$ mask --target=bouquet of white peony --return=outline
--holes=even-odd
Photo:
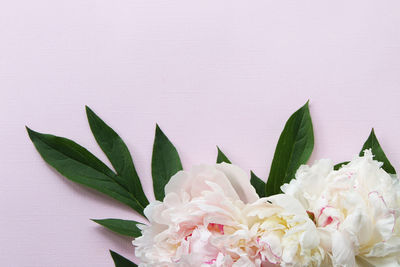
[[[307,103],[289,118],[279,139],[271,166],[270,174],[266,183],[252,172],[248,174],[237,166],[232,164],[219,148],[216,165],[198,165],[183,171],[177,150],[157,125],[152,160],[153,187],[156,200],[149,203],[144,193],[128,149],[122,139],[91,110],[87,108],[89,124],[96,140],[112,164],[113,170],[80,145],[68,139],[40,133],[28,129],[29,136],[45,161],[70,180],[95,189],[129,206],[148,220],[147,225],[128,220],[113,219],[93,220],[114,232],[134,238],[135,255],[140,261],[138,265],[143,267],[162,266],[225,267],[310,266],[400,266],[400,185],[394,169],[381,148],[373,130],[360,152],[353,160],[334,165],[332,161],[325,159],[319,160],[311,165],[306,165],[314,146],[313,127]],[[111,251],[116,267],[138,266],[116,253]]]

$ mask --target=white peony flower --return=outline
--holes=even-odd
[[[324,267],[328,263],[324,251],[320,246],[320,238],[316,227],[300,203],[295,199],[287,195],[281,194],[266,198],[263,198],[252,204],[245,207],[248,219],[249,227],[257,238],[257,245],[262,261],[267,261],[282,266],[320,266],[324,263]]]
[[[335,266],[400,266],[400,224],[398,219],[400,214],[400,188],[399,179],[388,174],[381,168],[382,163],[375,161],[370,150],[366,150],[363,157],[357,157],[352,161],[338,170],[333,170],[333,163],[328,160],[320,160],[311,166],[304,165],[299,168],[294,179],[288,184],[283,185],[281,189],[286,194],[297,198],[313,219],[320,233],[321,244],[330,255]]]
[[[165,197],[163,202],[157,201],[151,203],[145,210],[145,214],[150,222],[150,226],[144,226],[142,230],[142,236],[132,242],[136,247],[135,254],[141,261],[140,266],[228,266],[254,266],[255,257],[249,259],[249,255],[255,256],[255,252],[249,253],[254,248],[242,247],[240,242],[236,242],[247,229],[245,218],[241,215],[245,204],[257,201],[258,196],[250,183],[249,178],[244,171],[233,165],[224,163],[213,166],[200,165],[195,167],[190,171],[181,171],[172,177],[165,188]],[[224,243],[229,239],[220,238],[228,235],[232,237],[229,244]]]

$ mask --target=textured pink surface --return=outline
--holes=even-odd
[[[128,239],[114,235],[91,222],[89,218],[111,217],[137,219],[136,215],[127,208],[94,192],[67,181],[45,164],[30,142],[24,128],[25,123],[36,130],[65,136],[77,141],[101,158],[105,159],[91,134],[85,118],[84,105],[89,105],[125,139],[132,153],[147,194],[152,198],[150,174],[151,149],[155,123],[159,124],[177,147],[186,168],[198,163],[213,163],[216,156],[215,145],[219,145],[232,160],[247,170],[252,169],[265,180],[278,137],[288,116],[310,98],[316,141],[313,158],[329,157],[337,161],[347,160],[358,153],[372,126],[393,165],[400,171],[400,26],[400,1],[227,1],[203,0],[199,1],[73,0],[13,0],[0,3],[0,159],[1,169],[0,202],[0,266],[70,267],[75,266],[113,266],[107,250],[112,249],[133,259],[133,249]]]

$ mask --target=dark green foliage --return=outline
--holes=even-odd
[[[65,138],[52,135],[39,133],[27,128],[29,136],[38,151],[44,160],[61,174],[67,178],[77,183],[87,186],[105,194],[129,206],[142,215],[144,207],[137,200],[132,193],[128,191],[121,177],[119,177],[103,163],[86,149],[71,140]]]
[[[294,178],[295,173],[299,166],[306,163],[312,153],[314,141],[313,127],[307,101],[307,103],[293,114],[286,123],[278,141],[271,167],[269,177],[266,184],[266,195],[268,196],[280,193],[281,192],[280,188],[282,184],[290,182],[290,180]]]
[[[155,137],[154,141],[152,159],[152,168],[153,186],[155,197],[158,200],[162,201],[165,194],[164,190],[165,186],[168,182],[172,176],[182,169],[181,161],[178,152],[174,146],[160,128],[156,125]]]
[[[368,138],[364,144],[361,151],[360,152],[360,156],[364,155],[364,150],[367,149],[371,149],[374,156],[374,159],[378,161],[383,162],[383,164],[382,168],[388,173],[392,174],[396,174],[396,172],[394,168],[389,161],[384,152],[378,141],[373,128]]]
[[[102,120],[88,107],[86,105],[86,111],[91,130],[97,142],[110,161],[127,190],[132,193],[140,204],[145,207],[149,203],[143,191],[141,183],[133,163],[131,155],[126,145],[119,135]]]
[[[125,258],[117,253],[111,250],[110,251],[111,255],[113,259],[115,266],[116,267],[137,267],[137,265],[129,260]]]
[[[116,219],[93,219],[91,220],[99,224],[112,231],[122,235],[136,238],[137,237],[141,236],[141,230],[136,226],[141,223],[135,221]]]

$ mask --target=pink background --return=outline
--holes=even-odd
[[[130,209],[93,191],[79,186],[63,178],[43,162],[28,138],[23,125],[28,125],[35,130],[65,136],[77,141],[104,160],[104,156],[91,135],[84,113],[84,104],[89,105],[124,138],[133,154],[135,163],[149,197],[153,199],[150,176],[150,163],[154,128],[156,121],[178,148],[185,168],[200,163],[214,163],[217,144],[236,163],[266,179],[277,140],[288,116],[309,99],[315,129],[315,148],[312,160],[326,156],[338,162],[349,159],[358,152],[373,126],[393,165],[400,171],[400,4],[399,0],[387,1],[232,1],[203,0],[199,1],[109,0],[14,0],[0,2],[0,154],[1,174],[0,197],[0,266],[113,266],[107,249],[112,249],[133,259],[133,248],[129,239],[115,235],[91,222],[88,218],[115,218],[138,219]]]

